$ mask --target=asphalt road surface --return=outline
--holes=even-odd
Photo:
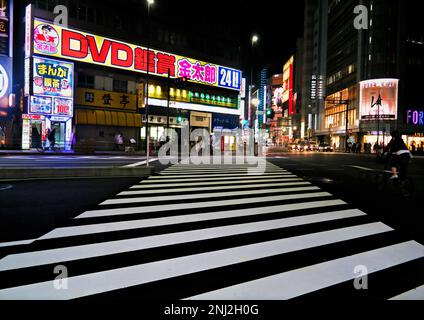
[[[39,155],[36,154],[32,155],[0,155],[0,167],[7,168],[18,167],[53,167],[57,168],[78,167],[106,167],[123,166],[139,162],[142,162],[146,160],[146,156],[126,156],[122,155],[118,156],[112,155],[107,155],[103,156],[95,155],[80,156],[72,155]]]
[[[266,172],[243,165],[174,165],[165,169],[158,167],[156,173],[147,179],[123,179],[24,181],[13,183],[11,188],[0,191],[2,232],[6,233],[0,246],[0,299],[106,299],[113,298],[215,300],[260,300],[326,298],[387,299],[424,298],[424,254],[420,206],[423,172],[421,159],[414,161],[410,173],[417,185],[415,194],[409,199],[398,195],[378,192],[373,182],[373,169],[381,167],[368,156],[327,154],[290,154],[268,160]],[[69,273],[69,290],[58,290],[53,284],[53,271],[58,265]],[[368,290],[358,290],[354,282],[357,272],[367,276]]]

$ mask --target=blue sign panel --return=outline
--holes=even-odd
[[[216,129],[237,129],[239,126],[239,120],[240,122],[239,116],[235,115],[217,114],[213,114],[213,120],[212,118],[213,128]]]
[[[241,88],[241,71],[228,68],[227,68],[220,66],[218,72],[218,85],[221,87],[238,90],[242,89]]]

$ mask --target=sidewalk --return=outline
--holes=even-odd
[[[288,151],[272,150],[272,149],[266,151],[266,155],[272,157],[272,156],[287,155],[311,154],[325,154],[346,155],[350,155],[366,157],[376,157],[376,153],[352,153],[340,151],[328,152],[307,151]],[[414,160],[415,159],[424,159],[424,156],[418,155],[413,155]]]
[[[146,156],[146,153],[143,151],[130,152],[118,151],[96,151],[93,153],[80,153],[72,151],[56,151],[58,152],[53,151],[39,152],[36,150],[12,150],[0,149],[0,156],[13,155],[30,155],[51,156],[58,155],[81,156],[94,156],[98,155],[123,156]]]

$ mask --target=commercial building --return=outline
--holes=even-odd
[[[344,150],[348,141],[361,144],[382,145],[388,144],[390,130],[397,129],[403,134],[406,143],[420,145],[423,140],[424,126],[420,124],[420,113],[423,109],[424,100],[420,94],[420,77],[424,69],[424,27],[420,21],[418,4],[395,0],[382,1],[376,0],[361,1],[367,13],[366,26],[356,29],[353,21],[357,16],[354,11],[358,1],[321,0],[311,2],[315,9],[314,36],[314,51],[312,81],[312,93],[319,116],[317,136],[322,141],[327,141],[340,150]],[[322,93],[325,99],[323,104],[321,99]],[[324,78],[326,83],[321,83]]]
[[[86,141],[94,141],[97,149],[109,150],[114,148],[114,136],[120,132],[126,139],[135,138],[140,149],[145,145],[146,133],[146,102],[148,106],[148,122],[151,150],[155,148],[159,139],[164,138],[168,126],[176,130],[177,134],[182,126],[189,125],[191,130],[204,127],[210,134],[225,129],[229,131],[237,129],[240,124],[240,94],[242,78],[238,63],[236,44],[231,45],[231,39],[213,39],[204,28],[182,34],[181,26],[168,21],[161,21],[159,15],[149,20],[145,15],[147,4],[131,0],[124,9],[112,1],[99,2],[91,1],[66,1],[69,12],[68,25],[55,24],[53,10],[58,1],[29,1],[33,6],[21,6],[17,12],[25,21],[25,28],[18,33],[19,43],[25,48],[24,52],[16,55],[15,62],[22,65],[14,71],[23,90],[20,117],[22,121],[21,147],[25,149],[36,147],[40,138],[44,141],[47,129],[56,129],[56,141],[66,149],[71,149],[74,136],[77,144]],[[199,39],[197,32],[203,33],[203,41],[201,45],[189,39]],[[186,84],[177,84],[176,79],[187,79]],[[147,87],[147,69],[149,69],[149,78]]]

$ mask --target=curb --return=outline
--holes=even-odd
[[[42,178],[59,178],[92,177],[147,177],[151,175],[154,169],[153,167],[144,167],[88,167],[54,168],[4,168],[0,169],[0,179],[19,179]]]

